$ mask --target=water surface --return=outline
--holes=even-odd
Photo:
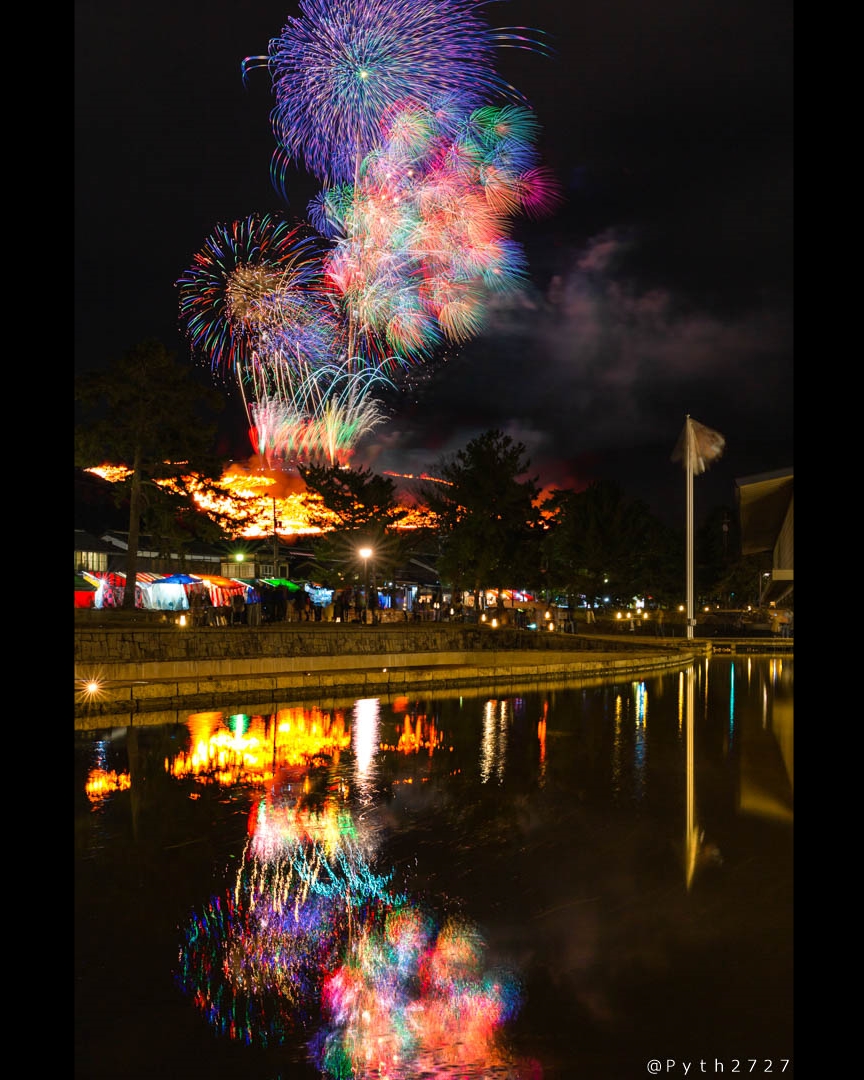
[[[303,702],[258,716],[214,707],[177,725],[106,730],[75,734],[75,1075],[90,1080],[173,1077],[237,1080],[350,1077],[553,1080],[643,1077],[658,1058],[666,1075],[683,1075],[684,1062],[723,1063],[727,1072],[792,1074],[792,1005],[793,659],[731,656],[702,661],[689,670],[572,689],[531,688],[521,694],[423,693],[393,702],[358,700],[351,708],[322,710]]]

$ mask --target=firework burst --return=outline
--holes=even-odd
[[[280,35],[270,41],[267,56],[247,57],[243,64],[244,72],[267,65],[277,100],[271,118],[278,146],[273,173],[283,181],[286,163],[301,157],[309,171],[324,182],[336,184],[355,181],[358,162],[380,141],[380,121],[391,107],[406,100],[435,102],[443,98],[456,98],[468,109],[502,97],[520,101],[522,96],[494,70],[495,49],[509,44],[540,51],[542,42],[523,28],[490,28],[479,15],[481,0],[363,0],[300,0],[300,17],[289,17]]]
[[[291,319],[293,312],[308,307],[309,297],[320,284],[322,246],[307,227],[293,225],[275,214],[253,215],[216,227],[193,258],[192,264],[178,280],[180,318],[193,351],[206,355],[213,369],[243,377],[254,353],[260,347],[262,333]]]
[[[270,117],[277,142],[273,163],[274,179],[284,194],[286,169],[299,160],[327,185],[307,206],[311,225],[292,225],[275,215],[254,215],[216,228],[179,281],[181,320],[194,351],[207,356],[214,371],[234,374],[242,393],[254,449],[268,460],[346,463],[357,440],[380,425],[385,413],[374,392],[410,379],[412,369],[449,344],[461,344],[481,331],[491,297],[521,286],[527,267],[520,245],[509,237],[511,219],[520,212],[537,217],[557,204],[557,185],[539,163],[535,145],[540,125],[522,96],[496,73],[493,62],[496,49],[508,45],[544,52],[538,33],[517,27],[490,28],[479,13],[487,0],[299,0],[300,16],[289,17],[280,35],[270,41],[267,55],[244,59],[243,72],[267,66],[277,101]]]

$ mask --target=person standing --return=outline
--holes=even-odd
[[[275,587],[275,605],[274,618],[276,622],[282,622],[287,620],[288,606],[288,589],[284,584],[280,584]]]
[[[257,591],[250,589],[247,593],[247,603],[246,607],[247,621],[247,625],[256,627],[261,624],[262,608],[261,598]]]
[[[231,610],[230,625],[243,625],[246,621],[246,603],[243,595],[239,593],[232,595],[231,602]]]
[[[294,600],[294,606],[297,617],[297,621],[309,621],[309,597],[304,586],[297,590]]]

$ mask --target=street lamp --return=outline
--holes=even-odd
[[[373,553],[372,549],[368,547],[358,548],[358,555],[363,559],[364,565],[364,593],[366,604],[366,611],[369,612],[369,589],[368,566],[368,561]],[[368,614],[365,619],[368,620]]]

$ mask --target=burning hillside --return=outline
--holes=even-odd
[[[277,534],[285,536],[312,535],[326,531],[328,521],[337,527],[338,519],[327,511],[318,495],[308,491],[299,474],[265,467],[231,462],[218,482],[192,475],[183,477],[183,484],[202,511],[212,517],[236,522],[236,532],[232,532],[232,539],[259,539]],[[131,471],[124,467],[102,465],[86,470],[110,482],[117,482],[126,478]],[[402,508],[408,512],[399,527],[410,529],[421,527],[425,522],[425,516],[417,507],[403,504]],[[172,481],[160,481],[166,487],[176,487]]]

